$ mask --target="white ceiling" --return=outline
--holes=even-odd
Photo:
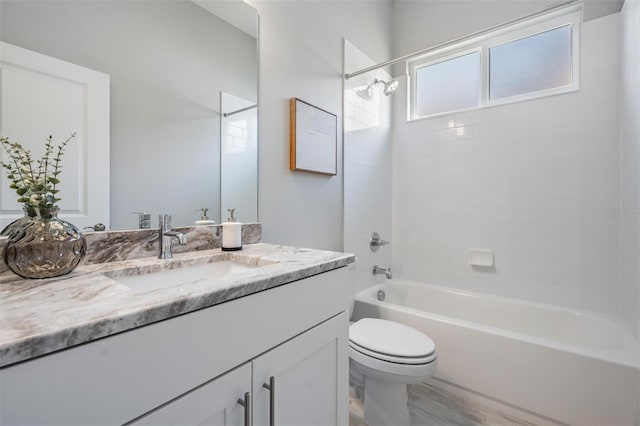
[[[584,0],[583,16],[583,20],[586,21],[613,13],[619,12],[622,8],[624,0]]]
[[[253,7],[241,0],[232,1],[228,0],[224,1],[216,0],[191,0],[196,4],[244,32],[257,39],[257,12]]]

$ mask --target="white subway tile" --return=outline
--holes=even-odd
[[[355,118],[355,105],[349,102],[345,101],[344,106],[344,116],[347,117],[351,118]]]
[[[578,92],[407,123],[400,119],[393,124],[393,264],[401,266],[402,276],[449,286],[577,307],[614,312],[617,295],[615,283],[619,250],[616,244],[620,219],[606,215],[606,210],[620,204],[619,97],[626,94],[619,90],[615,20],[584,23],[582,86]],[[490,274],[481,274],[469,268],[466,257],[470,247],[486,247],[496,251],[496,271]],[[403,117],[404,104],[396,100],[396,118]],[[637,310],[626,306],[626,318],[638,317]],[[627,75],[627,79],[638,84],[636,75]]]
[[[364,104],[364,110],[369,113],[375,115],[373,116],[379,117],[380,115],[380,111],[381,107],[379,101],[379,99],[375,100],[376,99],[369,101],[364,101],[363,106]]]
[[[349,89],[344,92],[344,101],[352,105],[357,108],[363,109],[364,107],[364,102],[362,98],[356,94],[356,90],[355,88],[353,89]]]
[[[368,112],[363,109],[355,108],[355,120],[363,124],[367,127],[378,127],[380,124],[380,120],[379,116],[372,114]]]

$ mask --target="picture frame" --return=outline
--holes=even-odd
[[[337,116],[327,111],[294,97],[290,101],[290,170],[316,173],[331,176],[337,175]]]

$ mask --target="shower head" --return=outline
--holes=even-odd
[[[397,88],[398,86],[398,81],[394,79],[392,80],[391,80],[387,83],[383,81],[379,81],[384,84],[384,94],[387,96],[391,95]]]
[[[363,99],[368,101],[372,99],[372,85],[369,85],[365,87],[367,88],[356,90],[356,94]]]
[[[376,78],[372,83],[366,86],[366,88],[355,91],[357,95],[366,100],[372,100],[373,88],[374,87],[380,84],[384,85],[383,93],[387,96],[391,95],[398,87],[398,80],[393,79],[388,82],[383,81]]]

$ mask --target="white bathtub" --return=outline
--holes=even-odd
[[[375,317],[401,322],[421,330],[435,341],[438,354],[438,378],[463,388],[524,410],[559,422],[577,425],[637,425],[640,418],[640,371],[639,346],[630,334],[616,323],[590,313],[574,311],[553,306],[448,289],[430,285],[393,280],[358,293],[352,319]],[[378,290],[384,290],[386,297],[383,302],[377,299]]]

